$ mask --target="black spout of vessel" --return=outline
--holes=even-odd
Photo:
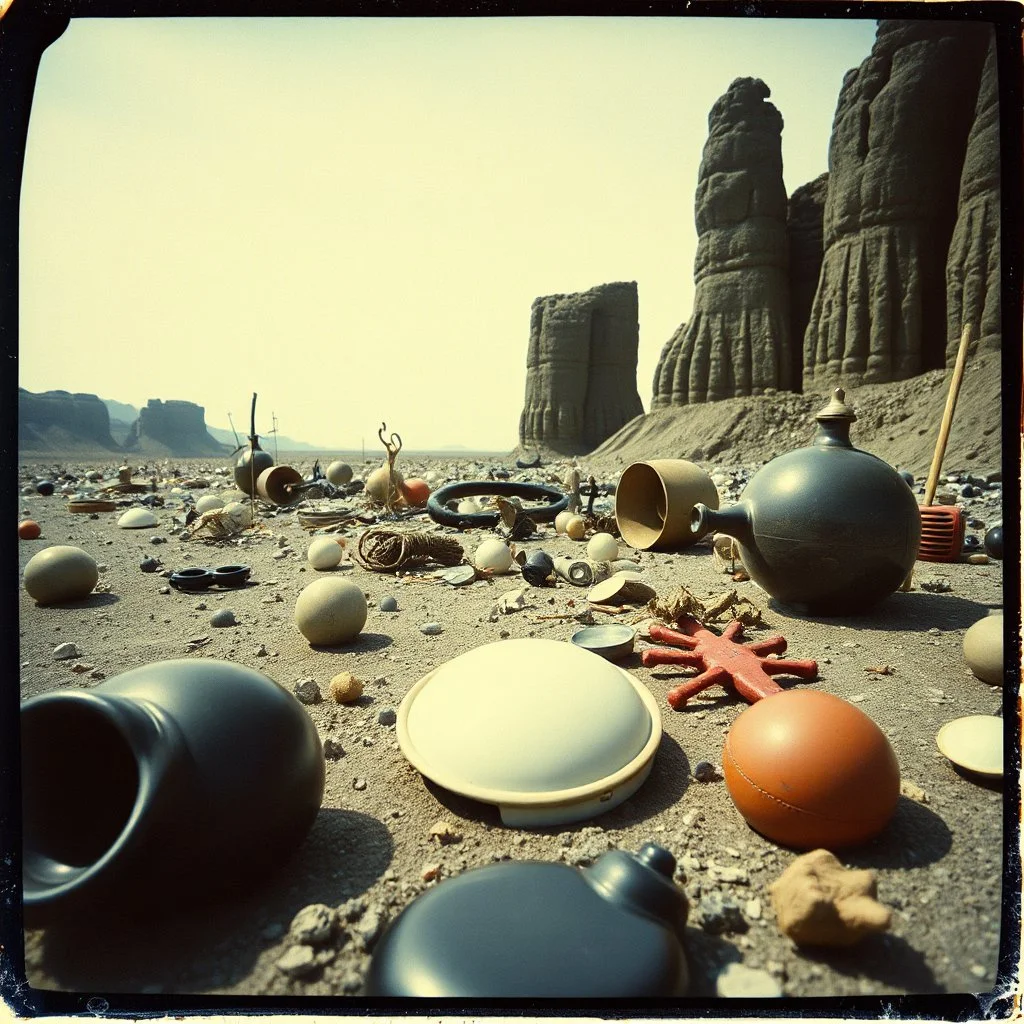
[[[729,535],[741,542],[749,542],[752,537],[752,523],[750,506],[742,501],[726,509],[712,509],[702,503],[697,503],[691,512],[690,531],[699,539],[713,532]]]

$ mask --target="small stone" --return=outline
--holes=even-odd
[[[441,845],[446,845],[460,842],[463,837],[447,820],[441,819],[432,826],[429,833],[431,839],[435,840]]]
[[[350,672],[344,671],[335,675],[330,681],[329,690],[332,697],[337,703],[353,703],[363,694],[363,682]]]
[[[712,891],[702,896],[698,906],[701,916],[701,928],[710,934],[741,933],[748,931],[749,926],[736,902],[716,891]]]
[[[922,804],[928,804],[930,799],[927,793],[914,783],[906,779],[900,779],[900,794],[910,799]]]
[[[716,978],[716,994],[723,998],[775,998],[783,996],[782,989],[778,982],[771,975],[765,971],[748,967],[741,963],[731,961]]]
[[[389,595],[382,598],[379,603],[379,607],[382,612],[394,612],[398,610],[398,603],[395,597]]]
[[[152,536],[149,541],[151,545],[158,545],[166,542],[166,538],[159,536]]]
[[[697,762],[694,766],[693,771],[693,775],[696,780],[700,782],[710,782],[715,780],[719,777],[715,766],[709,761],[703,760]]]
[[[215,628],[224,628],[236,625],[237,621],[234,612],[230,609],[220,609],[213,614],[210,619],[210,625]]]
[[[171,591],[169,586],[164,585],[158,588],[158,594],[165,595],[170,594]]]
[[[267,650],[264,644],[260,644],[258,648],[254,652],[254,657],[263,657],[267,656]]]
[[[365,949],[371,949],[383,930],[385,919],[384,915],[375,907],[371,907],[363,915],[353,930]]]
[[[92,671],[95,667],[90,664],[79,662],[77,662],[69,667],[72,672],[79,674]]]
[[[90,678],[95,679],[102,679],[106,677],[106,673],[99,669],[94,669],[90,674]]]
[[[284,955],[277,960],[276,965],[277,969],[290,977],[299,977],[312,971],[317,966],[314,951],[310,946],[302,945],[296,945],[289,948]]]
[[[208,606],[205,601],[199,601],[195,606],[195,610],[200,611],[207,610]]]
[[[145,573],[151,573],[157,571],[160,567],[160,562],[157,558],[144,558],[140,564],[141,571]]]
[[[983,978],[986,973],[986,969],[982,966],[978,964],[974,964],[969,967],[969,969],[972,975],[979,978]]]
[[[972,564],[983,565],[989,564],[989,556],[984,553],[977,552],[968,555],[967,561]]]
[[[746,902],[743,909],[746,916],[752,920],[760,920],[762,916],[763,908],[760,898],[752,898]]]
[[[438,635],[443,632],[443,628],[438,622],[428,622],[423,624],[419,627],[421,632],[425,635]]]
[[[392,708],[385,708],[380,711],[378,715],[378,721],[381,726],[388,727],[395,725],[397,718],[397,712]]]
[[[362,778],[356,778],[353,782],[353,789],[357,791],[364,791],[367,787],[367,783],[366,779]]]
[[[55,660],[66,660],[80,657],[81,653],[76,644],[72,642],[66,642],[57,646],[52,653]]]
[[[319,686],[315,680],[311,678],[307,678],[299,681],[293,686],[293,691],[301,703],[308,705],[318,704],[321,700],[321,694]]]
[[[421,871],[421,879],[425,882],[435,881],[440,875],[441,871],[441,865],[434,863],[423,864]]]
[[[749,876],[747,870],[741,867],[735,867],[723,866],[709,860],[708,865],[708,873],[713,881],[719,881],[731,884],[749,884]]]
[[[323,747],[324,757],[329,760],[338,760],[346,754],[340,742],[332,738],[328,738],[323,743]]]
[[[335,922],[335,913],[332,908],[324,904],[311,904],[300,910],[293,919],[289,928],[289,934],[299,943],[316,944],[326,941],[330,936],[333,930]]]

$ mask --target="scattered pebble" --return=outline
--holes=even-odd
[[[317,944],[326,941],[330,936],[333,930],[335,922],[335,911],[325,904],[311,904],[300,910],[293,919],[289,928],[289,934],[299,943]]]
[[[322,698],[319,686],[315,680],[311,678],[306,678],[297,682],[293,688],[293,691],[301,703],[308,705],[319,703]]]
[[[742,998],[774,998],[783,996],[782,989],[778,982],[771,975],[765,971],[748,967],[741,963],[731,961],[716,978],[715,983],[717,996],[725,998],[735,997]]]
[[[710,761],[702,760],[694,764],[693,775],[696,780],[700,782],[710,782],[716,780],[719,776],[715,767]]]
[[[703,930],[711,934],[742,933],[748,930],[749,926],[736,902],[716,891],[712,891],[702,896],[698,906],[701,917],[700,923]]]
[[[424,864],[421,870],[421,877],[424,882],[428,882],[436,880],[440,876],[441,870],[441,865],[434,863]]]
[[[164,585],[158,588],[158,594],[165,595],[170,594],[171,591],[169,586]]]
[[[397,718],[397,712],[392,708],[385,708],[380,711],[378,715],[378,721],[381,726],[389,727],[395,725]]]
[[[353,782],[353,789],[357,791],[364,791],[367,787],[367,783],[366,779],[362,778],[356,778]]]
[[[329,688],[332,698],[339,703],[353,703],[363,694],[363,682],[349,672],[344,671],[335,675],[330,681]]]
[[[81,662],[77,662],[70,666],[72,672],[79,674],[92,671],[95,667],[94,665]]]
[[[397,599],[389,595],[382,598],[379,603],[380,610],[384,612],[394,612],[398,610],[398,604]]]
[[[144,558],[140,564],[141,571],[145,573],[151,573],[156,571],[162,566],[158,558]]]
[[[305,945],[296,945],[289,948],[284,955],[277,960],[276,965],[277,969],[290,977],[298,977],[308,973],[318,966],[313,949]]]
[[[329,760],[338,760],[345,755],[345,751],[341,743],[332,738],[328,738],[323,743],[323,747],[324,757]]]
[[[53,657],[57,660],[65,660],[78,657],[82,654],[76,644],[72,642],[66,642],[57,646],[53,652]]]
[[[755,897],[747,901],[744,906],[744,915],[753,920],[760,920],[762,916],[763,908],[761,900]]]
[[[423,624],[419,627],[421,632],[426,635],[438,635],[443,632],[443,628],[438,622],[428,622]]]
[[[431,839],[437,840],[440,845],[446,845],[460,842],[463,837],[447,820],[441,819],[432,826],[429,833]]]
[[[230,609],[220,609],[213,614],[210,619],[210,625],[215,628],[222,628],[234,626],[237,622],[234,612]]]
[[[385,916],[377,907],[371,907],[363,915],[353,930],[366,949],[371,949],[382,932],[385,922]]]
[[[267,656],[267,650],[264,644],[260,644],[258,648],[254,652],[254,657],[263,657]]]
[[[900,794],[910,799],[922,804],[928,804],[930,799],[927,793],[914,783],[909,780],[900,779]]]

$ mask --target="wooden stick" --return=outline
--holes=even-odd
[[[931,506],[934,500],[942,463],[944,457],[966,363],[967,354],[973,334],[973,326],[969,323],[964,325],[956,362],[944,411],[934,454],[926,484],[923,506]],[[913,566],[900,589],[905,592],[910,590],[913,577]]]

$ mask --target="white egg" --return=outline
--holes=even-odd
[[[618,543],[610,533],[602,532],[593,535],[587,546],[587,554],[590,559],[596,561],[610,561],[618,557]]]
[[[358,635],[365,623],[367,615],[367,605],[364,593],[356,584],[337,576],[331,576],[315,580],[303,589],[296,602],[294,616],[297,627],[310,644],[334,645],[346,643]]]
[[[98,581],[99,576],[97,563],[88,553],[77,547],[65,545],[57,545],[45,548],[34,555],[26,565],[24,573],[24,586],[29,595],[42,605],[76,600],[89,596]]]
[[[133,529],[146,528],[156,526],[158,522],[157,518],[150,510],[143,508],[132,508],[123,513],[118,520],[117,524],[120,528]]]
[[[495,573],[506,573],[511,566],[513,561],[512,553],[507,544],[495,537],[481,542],[473,556],[473,563],[478,569],[491,571]]]
[[[309,545],[306,552],[307,560],[314,569],[321,570],[332,568],[338,565],[342,558],[343,550],[340,544],[333,537],[321,536],[313,539]]]
[[[224,501],[219,497],[212,494],[207,494],[200,497],[195,503],[195,507],[198,512],[203,513],[224,507]]]
[[[558,513],[554,521],[556,533],[561,534],[565,534],[567,523],[574,517],[574,513],[564,509],[562,512]]]

